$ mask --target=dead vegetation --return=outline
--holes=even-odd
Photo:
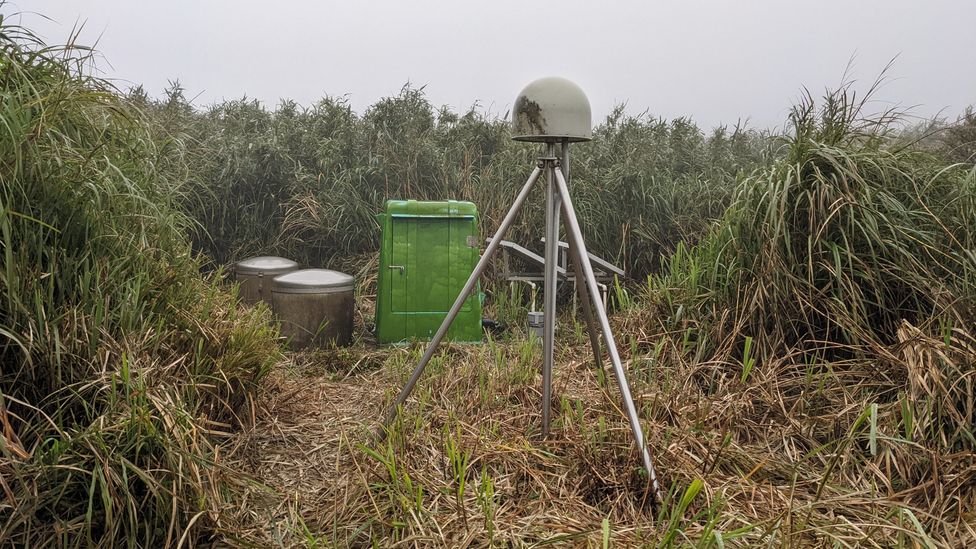
[[[455,346],[438,355],[387,442],[374,446],[371,431],[418,358],[422,347],[340,352],[300,357],[290,370],[279,372],[261,421],[242,443],[242,467],[282,496],[270,530],[248,534],[284,546],[532,546],[568,543],[585,546],[780,546],[963,547],[976,542],[972,515],[976,462],[970,452],[933,450],[918,436],[935,417],[921,412],[910,426],[904,420],[906,402],[923,402],[926,395],[941,394],[950,382],[937,376],[933,360],[973,365],[973,338],[960,330],[953,336],[951,357],[942,340],[926,337],[907,322],[888,364],[859,359],[812,366],[787,356],[756,366],[748,380],[741,380],[742,362],[690,355],[681,335],[632,327],[656,323],[636,308],[617,318],[636,401],[669,494],[664,508],[655,516],[646,504],[645,481],[608,369],[594,369],[583,337],[565,317],[555,378],[554,427],[550,441],[538,441],[540,348],[518,337],[479,346]],[[888,392],[905,396],[886,402],[876,396]]]

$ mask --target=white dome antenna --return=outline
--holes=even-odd
[[[557,143],[589,141],[592,137],[591,107],[587,97],[580,87],[571,81],[560,77],[544,77],[529,83],[517,96],[512,113],[512,122],[513,140],[520,141]]]

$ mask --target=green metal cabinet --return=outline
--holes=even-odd
[[[474,203],[458,201],[431,202],[388,200],[384,213],[377,215],[382,233],[375,316],[377,341],[381,343],[395,343],[412,339],[430,339],[439,327],[480,258],[477,230],[478,213]],[[453,341],[480,342],[482,338],[480,290],[476,289],[465,303],[445,338]]]

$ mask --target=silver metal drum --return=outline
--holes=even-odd
[[[272,281],[274,277],[299,269],[299,264],[294,261],[285,258],[274,256],[261,256],[243,260],[235,264],[233,268],[236,280],[240,283],[240,297],[243,302],[252,306],[262,300],[271,306],[271,291]]]
[[[355,280],[351,275],[325,269],[303,269],[276,277],[272,289],[272,304],[274,312],[280,322],[281,332],[292,349],[312,347],[346,346],[351,342],[355,304],[354,297]]]

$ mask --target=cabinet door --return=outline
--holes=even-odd
[[[413,273],[407,273],[410,266],[410,236],[413,220],[408,218],[404,219],[393,218],[391,225],[392,238],[391,243],[390,264],[385,266],[390,272],[390,295],[391,311],[397,313],[410,312],[408,278]]]
[[[392,269],[391,302],[393,311],[407,313],[447,313],[471,272],[470,256],[474,251],[468,245],[471,221],[466,219],[438,218],[418,218],[393,219],[392,263],[388,268]],[[470,310],[470,304],[465,304],[463,311]]]
[[[453,221],[448,218],[416,218],[414,225],[416,232],[411,248],[413,253],[411,259],[414,269],[414,274],[409,281],[412,311],[419,312],[439,313],[448,311],[457,294],[451,295],[450,279],[451,259],[451,251],[450,229]]]

